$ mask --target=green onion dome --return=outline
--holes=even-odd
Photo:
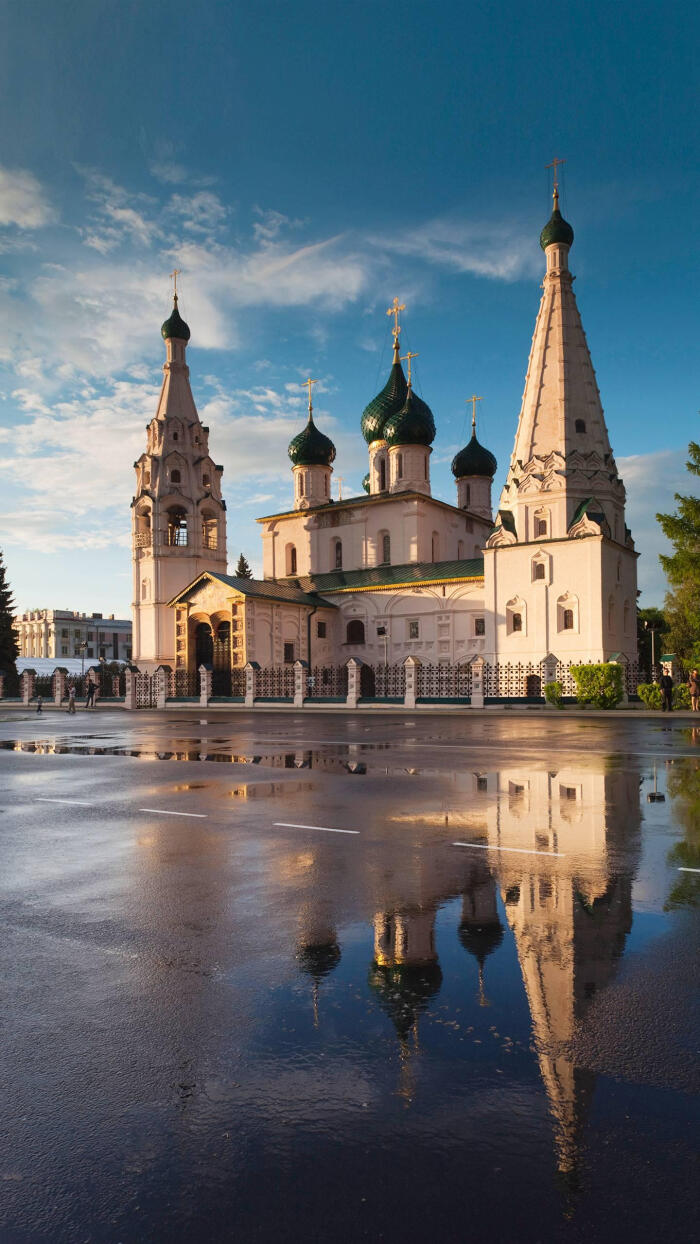
[[[391,416],[384,425],[383,435],[388,446],[411,445],[429,446],[435,438],[436,430],[433,415],[427,404],[410,389],[407,393],[406,399],[402,407],[396,414]]]
[[[439,992],[442,981],[442,973],[438,962],[422,965],[380,965],[375,962],[370,969],[369,978],[370,989],[377,997],[382,1008],[391,1019],[399,1036],[403,1039],[407,1037],[420,1015],[427,1009],[430,1002]]]
[[[293,466],[330,466],[336,456],[336,449],[332,441],[316,428],[311,412],[304,430],[293,438],[288,447],[288,454]]]
[[[362,481],[362,486],[364,491],[369,495],[370,489],[370,477],[368,472],[364,477]]]
[[[497,461],[493,454],[481,445],[476,438],[475,430],[468,445],[459,451],[452,461],[451,468],[453,475],[458,479],[464,477],[483,477],[493,479],[497,469]]]
[[[361,419],[362,434],[367,444],[383,438],[385,424],[393,415],[398,413],[404,405],[407,394],[407,382],[398,355],[398,350],[395,348],[394,359],[388,380],[379,394],[366,406]]]
[[[300,968],[318,982],[335,969],[340,961],[341,957],[341,950],[336,940],[327,943],[305,946],[299,949],[296,956]]]
[[[179,314],[177,296],[175,296],[173,310],[169,318],[164,321],[161,328],[162,337],[166,340],[170,338],[175,338],[187,341],[190,339],[190,331],[189,327]]]
[[[544,250],[553,243],[565,244],[570,247],[573,243],[575,233],[569,223],[564,220],[556,205],[549,220],[542,230],[540,236],[540,246]]]

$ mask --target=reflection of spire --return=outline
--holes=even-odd
[[[319,1027],[319,989],[321,981],[336,968],[341,958],[341,951],[334,933],[330,932],[327,941],[299,945],[296,957],[301,970],[312,979],[312,1005],[315,1029]]]
[[[487,957],[501,945],[503,938],[503,927],[498,913],[495,881],[485,861],[479,860],[474,862],[469,885],[464,891],[462,917],[459,929],[459,938],[463,947],[478,960],[479,1006],[490,1005],[485,993],[484,982],[484,966]]]

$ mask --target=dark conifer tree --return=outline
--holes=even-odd
[[[12,593],[6,577],[6,572],[2,553],[0,551],[0,672],[4,673],[10,685],[16,683],[17,677],[16,661],[19,651],[17,636],[13,623],[15,608]]]
[[[238,578],[252,579],[253,575],[249,564],[244,554],[242,552],[239,557],[235,573]]]

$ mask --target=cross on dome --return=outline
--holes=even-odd
[[[467,406],[471,401],[472,407],[472,431],[475,432],[476,424],[476,403],[484,398],[473,394],[469,399],[466,399]]]
[[[399,339],[401,328],[399,322],[399,313],[405,309],[405,304],[400,304],[398,296],[395,296],[391,306],[387,309],[386,314],[394,317],[394,324],[393,333],[396,345]]]
[[[318,383],[319,381],[310,377],[299,386],[308,388],[308,405],[309,417],[311,417],[313,409],[312,398],[312,386]]]
[[[559,165],[561,165],[566,162],[566,158],[559,158],[555,157],[551,163],[546,166],[547,169],[552,168],[553,170],[553,195],[554,207],[558,208],[559,192],[559,183],[557,170]]]
[[[408,366],[407,369],[408,373],[407,378],[407,385],[409,389],[412,387],[412,373],[411,362],[414,358],[419,356],[419,352],[414,352],[408,351],[406,355],[401,357],[401,361],[407,361]]]

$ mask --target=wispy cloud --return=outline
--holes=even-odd
[[[22,230],[35,230],[53,223],[56,218],[56,213],[39,181],[30,171],[21,169],[10,169],[0,166],[0,226],[15,226]]]
[[[537,272],[537,255],[530,235],[506,221],[483,223],[444,217],[434,219],[419,226],[387,235],[374,235],[370,240],[382,251],[420,260],[427,264],[491,279],[511,281]]]

